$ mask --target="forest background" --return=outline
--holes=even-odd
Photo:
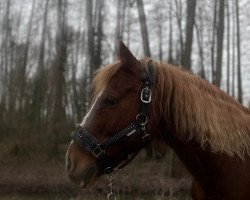
[[[0,194],[15,192],[57,193],[63,191],[70,196],[76,196],[79,192],[71,185],[67,181],[64,169],[64,155],[70,139],[70,132],[83,118],[89,107],[91,79],[95,70],[117,60],[118,44],[121,39],[138,58],[146,56],[159,61],[173,64],[177,67],[183,67],[209,81],[224,90],[246,106],[250,108],[250,2],[246,0],[216,0],[212,1],[196,0],[81,0],[0,0],[0,133]],[[190,177],[174,153],[169,149],[154,147],[159,146],[159,141],[155,141],[147,150],[142,152],[121,178],[121,183],[117,186],[120,193],[130,194],[139,190],[142,194],[151,193],[158,195],[167,195],[171,197],[182,192],[189,199]],[[101,193],[106,190],[105,180],[101,180],[94,189],[87,191]],[[145,180],[155,186],[150,190],[145,187]],[[143,168],[139,175],[134,171]]]

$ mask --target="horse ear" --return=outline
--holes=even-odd
[[[131,67],[132,65],[133,64],[137,62],[138,61],[130,51],[125,45],[122,41],[120,41],[119,48],[119,58],[122,64],[122,66],[127,67]]]

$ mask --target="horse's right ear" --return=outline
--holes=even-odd
[[[119,46],[119,58],[121,62],[122,66],[126,67],[130,67],[138,61],[130,51],[125,45],[122,41],[120,41]]]

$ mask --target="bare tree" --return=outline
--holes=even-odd
[[[74,44],[72,44],[71,50],[73,53],[75,49],[75,55],[72,55],[72,62],[71,67],[72,75],[71,82],[72,80],[71,88],[70,88],[72,91],[72,98],[71,96],[72,102],[73,102],[71,106],[72,106],[73,117],[78,123],[81,119],[82,110],[81,101],[83,101],[86,99],[80,97],[82,96],[86,96],[82,93],[84,93],[84,84],[81,91],[82,92],[78,91],[78,84],[76,76],[77,71],[77,67],[79,63],[79,55],[81,50],[80,46],[81,47],[82,40],[81,35],[81,30],[82,20],[79,20],[77,33],[76,31],[74,40],[77,42]],[[80,19],[82,19],[82,15],[80,11],[79,18]],[[82,45],[82,49],[84,47],[83,43]]]
[[[139,18],[140,22],[141,32],[143,48],[145,56],[146,56],[150,57],[151,55],[150,50],[149,39],[147,26],[145,13],[144,11],[143,0],[136,0],[137,4]]]
[[[0,89],[1,89],[0,98],[1,96],[0,100],[3,108],[5,108],[7,91],[8,74],[9,60],[9,39],[11,35],[10,18],[10,14],[11,0],[8,0],[3,20],[2,33],[4,35],[1,43],[1,54],[0,69],[1,85]]]
[[[177,25],[179,30],[179,43],[180,49],[178,50],[177,48],[177,60],[179,60],[179,64],[183,63],[183,57],[184,47],[183,36],[182,19],[182,14],[183,16],[182,9],[182,0],[175,0],[175,6],[176,8],[175,13],[177,21]]]
[[[53,151],[56,152],[58,151],[58,147],[57,142],[59,135],[64,128],[63,123],[64,125],[66,117],[65,108],[66,101],[65,92],[65,73],[67,62],[67,54],[68,56],[67,47],[68,43],[67,20],[67,0],[58,0],[57,5],[57,24],[56,47],[56,52],[55,59],[53,64],[53,68],[54,86],[55,84],[54,93],[54,105],[52,119],[53,124],[52,125],[52,129],[53,133],[52,140],[53,141],[52,146]]]
[[[187,15],[186,32],[186,36],[185,47],[183,61],[183,66],[189,70],[191,69],[191,54],[192,50],[193,36],[193,30],[195,22],[195,16],[196,4],[196,0],[187,0]]]
[[[94,70],[93,68],[94,68],[94,35],[93,18],[93,1],[91,0],[87,0],[86,3],[86,14],[87,26],[88,50],[88,55],[90,71],[90,75],[92,75]]]
[[[203,14],[201,14],[202,12],[200,7],[199,9],[199,13],[198,11],[200,21],[200,25],[199,27],[197,23],[195,23],[196,34],[197,36],[197,41],[199,50],[200,64],[201,65],[200,76],[205,79],[206,77],[205,72],[203,51],[204,47],[203,44],[203,21],[201,15]]]
[[[119,41],[122,41],[123,39],[124,32],[124,28],[125,22],[124,24],[125,18],[125,14],[127,6],[127,1],[129,4],[128,0],[117,0],[117,11],[116,28],[115,47],[115,51],[116,53],[119,52]]]
[[[227,79],[226,90],[229,95],[230,91],[230,18],[229,5],[229,1],[226,1],[226,7],[227,17],[226,15],[227,19],[227,76],[226,74]]]
[[[86,8],[87,20],[87,29],[88,47],[89,69],[89,76],[92,77],[93,73],[99,68],[102,62],[101,55],[102,49],[103,29],[103,16],[104,8],[103,10],[104,5],[104,1],[100,0],[96,0],[95,3],[95,13],[93,13],[93,1],[91,0],[87,0]]]
[[[214,1],[214,6],[213,13],[214,11],[213,18],[213,23],[212,36],[211,53],[211,60],[212,76],[212,81],[214,82],[216,78],[215,77],[216,73],[215,66],[215,54],[214,56],[216,41],[217,25],[217,7],[218,1]]]
[[[168,61],[169,63],[173,63],[173,53],[172,36],[173,29],[172,20],[173,16],[172,18],[172,0],[170,0],[169,5],[169,42],[168,57]]]
[[[238,77],[237,75],[238,95],[238,100],[241,104],[242,102],[242,87],[241,64],[241,45],[240,30],[239,13],[239,1],[237,0],[235,2],[236,6],[235,4],[236,10],[236,17],[237,33],[236,31],[237,35],[237,63],[238,61],[237,66],[237,71]]]
[[[236,25],[234,24],[236,24],[235,20],[236,22],[235,8],[236,7],[232,6],[232,81],[231,86],[232,96],[235,97],[235,67],[236,69],[235,64],[236,64],[235,61],[235,48],[236,50],[235,43],[236,45],[235,36],[235,30]]]
[[[20,66],[18,70],[18,74],[19,93],[20,111],[23,112],[25,101],[26,82],[26,71],[28,60],[30,44],[32,27],[33,25],[33,20],[35,9],[36,0],[33,0],[32,7],[29,19],[27,35],[25,45],[24,43],[23,55],[21,55],[19,59],[20,61]]]
[[[96,7],[98,8],[98,12],[96,18],[98,19],[97,24],[95,31],[96,38],[95,51],[95,60],[94,71],[98,69],[102,63],[102,49],[103,31],[103,25],[104,5],[104,1],[102,0],[97,0],[96,3]]]
[[[221,86],[222,66],[223,48],[224,34],[224,15],[225,5],[224,0],[220,0],[219,3],[219,19],[218,24],[217,41],[217,51],[216,68],[216,78],[213,83],[219,87]]]
[[[43,20],[42,31],[41,35],[40,48],[38,62],[37,69],[34,80],[34,84],[32,98],[32,108],[31,117],[35,122],[34,121],[34,126],[39,126],[39,125],[41,122],[41,105],[43,101],[44,95],[44,67],[45,47],[45,43],[47,24],[47,17],[49,9],[49,0],[46,0],[44,9]]]
[[[157,23],[157,27],[158,43],[158,50],[159,60],[162,61],[163,59],[163,46],[162,48],[163,42],[163,15],[162,10],[160,6],[157,6],[156,8],[157,18],[156,16]]]
[[[133,2],[130,1],[132,0],[128,0],[128,4],[127,15],[127,46],[129,49],[130,41],[130,34],[131,30],[130,32],[131,20],[131,7],[133,6]]]

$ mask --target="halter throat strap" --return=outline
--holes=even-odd
[[[141,148],[147,146],[151,139],[149,134],[147,134],[145,130],[148,119],[148,115],[149,105],[152,99],[152,93],[150,88],[153,86],[154,82],[152,71],[150,68],[154,67],[152,60],[149,60],[148,64],[148,69],[147,71],[143,70],[142,71],[142,88],[140,96],[141,101],[139,111],[136,119],[123,129],[104,142],[100,144],[97,139],[85,128],[81,126],[78,126],[75,131],[72,132],[72,140],[83,149],[92,154],[97,160],[103,173],[108,174],[115,170],[110,161],[106,153],[106,149],[122,140],[123,138],[128,137],[136,133],[141,132],[143,133],[142,139],[142,143]],[[117,169],[120,169],[130,162],[132,159],[130,158],[121,164]],[[133,159],[138,152],[137,152],[132,155]],[[145,69],[146,68],[142,66],[142,69]],[[150,69],[151,70],[151,74],[149,74]],[[141,62],[142,65],[145,63]]]

